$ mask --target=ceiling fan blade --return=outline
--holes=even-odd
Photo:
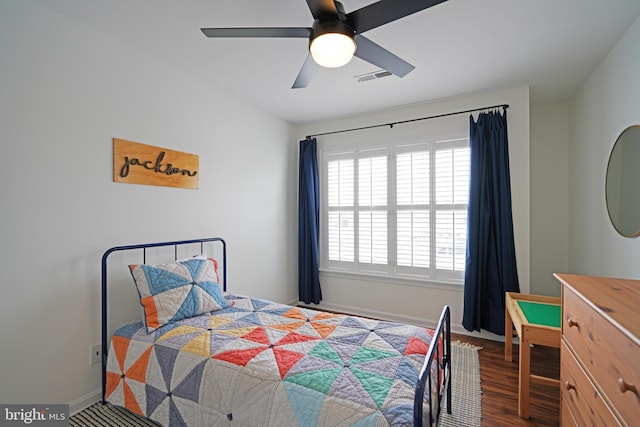
[[[334,2],[334,0],[306,0],[311,13],[314,18],[322,21],[327,19],[334,20],[338,15],[338,11]]]
[[[205,36],[212,38],[263,38],[270,37],[293,38],[309,38],[311,30],[311,28],[299,27],[267,27],[261,28],[201,28],[201,30]]]
[[[351,12],[347,14],[347,22],[357,33],[361,33],[423,10],[441,3],[448,0],[406,0],[402,1],[394,0],[381,0]]]
[[[396,75],[400,77],[403,77],[415,68],[415,67],[377,44],[365,37],[359,34],[355,36],[357,47],[354,55],[364,60]]]
[[[292,89],[305,88],[308,84],[313,76],[316,72],[319,66],[313,59],[309,53],[294,83],[293,84]]]

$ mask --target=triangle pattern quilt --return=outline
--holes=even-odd
[[[412,426],[413,396],[417,378],[434,333],[426,328],[335,314],[288,306],[264,300],[227,295],[225,308],[176,320],[150,333],[142,322],[123,326],[115,333],[109,349],[107,372],[107,401],[169,426],[187,425],[192,426],[208,425],[215,420],[228,420],[239,425],[281,426]],[[166,281],[178,280],[173,271],[154,271],[146,273],[160,276]],[[186,265],[184,270],[194,277],[200,275],[197,263]],[[201,298],[192,287],[181,301]],[[154,285],[152,292],[166,292],[166,287]]]

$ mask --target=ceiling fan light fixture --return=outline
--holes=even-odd
[[[354,38],[354,32],[346,25],[341,22],[333,22],[321,24],[316,22],[313,27],[310,42],[309,50],[315,62],[319,65],[330,68],[336,68],[345,65],[352,59],[357,47]]]

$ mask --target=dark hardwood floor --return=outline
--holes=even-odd
[[[543,384],[535,381],[531,382],[529,420],[521,419],[518,415],[518,345],[513,344],[513,362],[505,362],[504,357],[504,343],[495,341],[462,335],[452,334],[452,341],[466,342],[483,348],[479,352],[482,396],[482,426],[558,426],[560,417],[560,391],[558,386]],[[559,379],[559,372],[560,360],[559,349],[540,346],[535,346],[531,352],[531,373]]]

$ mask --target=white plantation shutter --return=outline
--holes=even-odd
[[[416,152],[402,153],[397,155],[396,170],[397,177],[396,181],[397,185],[397,205],[403,205],[423,204],[425,205],[429,203],[429,187],[430,183],[429,178],[429,151],[420,151]]]
[[[354,214],[353,210],[354,198],[354,159],[339,159],[328,163],[328,170],[327,189],[329,212],[327,226],[329,259],[339,261],[354,262]]]
[[[430,250],[429,239],[430,233],[428,204],[430,199],[430,154],[425,146],[423,150],[398,153],[396,157],[396,176],[397,214],[397,241],[396,245],[397,257],[396,261],[398,266],[428,268],[430,264]]]
[[[435,232],[435,267],[439,270],[463,272],[465,267],[466,247],[467,210],[470,169],[470,152],[468,141],[464,140],[453,140],[440,142],[436,145],[435,160],[435,179],[436,209]]]
[[[367,264],[387,264],[387,212],[373,211],[374,212],[359,211],[359,262]]]
[[[360,263],[371,264],[387,264],[387,213],[386,209],[387,203],[387,156],[378,156],[376,157],[360,158],[358,162],[358,204],[359,208],[358,235],[358,258]]]
[[[467,229],[467,209],[454,211],[454,253],[453,270],[459,272],[464,272],[466,264]]]
[[[328,240],[329,244],[329,259],[333,260],[350,262],[354,261],[354,223],[353,212],[347,211],[330,211],[329,216],[328,230],[329,232]]]
[[[339,160],[329,163],[328,188],[328,199],[330,207],[352,207],[354,200],[354,163],[353,159],[347,159],[343,160]]]
[[[430,264],[430,257],[429,238],[430,234],[429,219],[429,212],[426,210],[399,210],[397,214],[397,266],[429,268]]]
[[[469,191],[470,167],[470,149],[468,145],[468,140],[464,140],[464,146],[453,149],[453,157],[454,179],[453,194],[454,192],[453,202],[456,204],[468,205]]]
[[[386,147],[325,152],[323,158],[323,177],[327,189],[322,227],[323,231],[323,266],[332,269],[407,277],[462,280],[465,266],[467,228],[467,212],[470,158],[468,138],[436,140],[408,145],[390,144]]]
[[[372,158],[363,158],[358,161],[359,174],[358,187],[358,200],[360,206],[387,206],[387,157],[374,157]]]
[[[467,147],[452,147],[454,148],[438,149],[436,152],[435,171],[436,189],[436,204],[446,204],[457,203],[466,205],[468,200],[468,195],[470,164],[470,149]]]

